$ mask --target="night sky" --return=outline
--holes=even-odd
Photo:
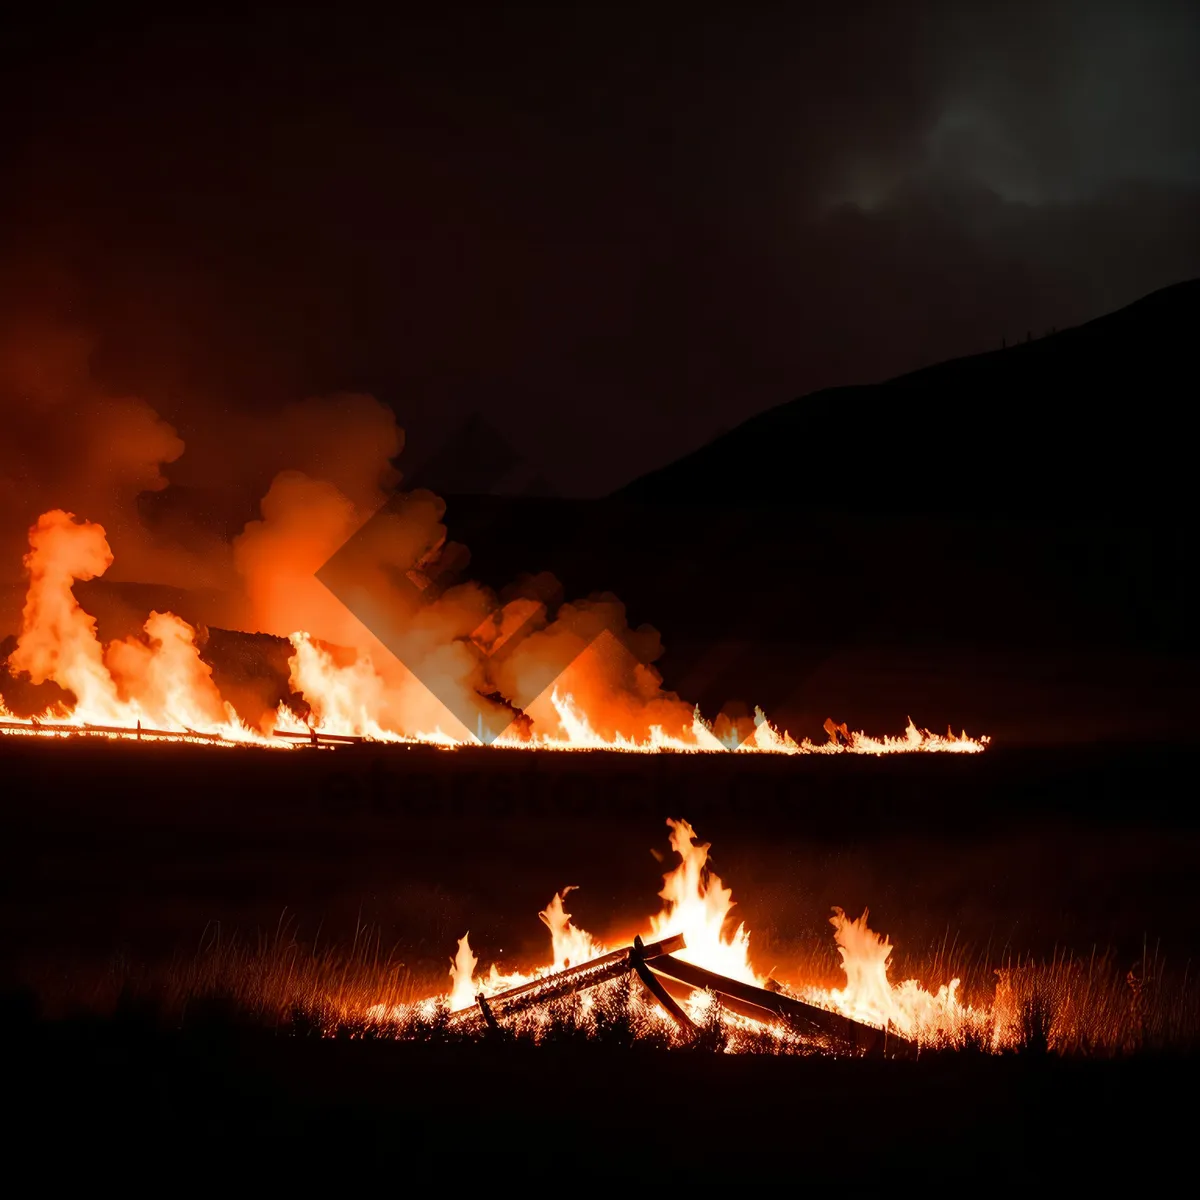
[[[1200,17],[1194,4],[1057,2],[1039,5],[846,4],[816,16],[800,5],[750,9],[542,6],[541,11],[432,5],[421,19],[378,16],[340,4],[331,15],[148,19],[105,6],[85,22],[44,9],[5,16],[0,94],[0,318],[11,327],[73,322],[95,335],[92,374],[105,389],[143,396],[181,431],[238,407],[263,411],[299,397],[346,389],[371,392],[392,406],[408,433],[407,466],[435,454],[473,412],[484,413],[560,494],[603,494],[766,408],[825,385],[864,382],[1091,318],[1200,271]]]

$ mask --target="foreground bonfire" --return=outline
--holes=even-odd
[[[10,675],[57,686],[63,697],[40,714],[18,719],[0,703],[0,734],[189,740],[276,747],[358,740],[455,746],[484,744],[525,749],[707,752],[810,753],[980,752],[988,740],[922,731],[910,722],[903,736],[875,738],[826,721],[827,743],[794,740],[756,709],[752,727],[709,722],[674,695],[662,691],[657,673],[641,665],[623,682],[594,649],[610,634],[605,629],[550,683],[526,695],[530,664],[506,665],[512,678],[507,696],[486,678],[469,695],[481,707],[478,729],[470,729],[398,663],[381,668],[389,654],[364,628],[348,658],[303,631],[291,634],[290,685],[307,710],[301,713],[284,704],[259,724],[249,724],[221,694],[191,625],[169,612],[150,612],[141,637],[101,644],[93,617],[83,610],[73,592],[75,583],[101,577],[114,560],[103,528],[57,509],[43,515],[30,532],[30,549],[25,559],[29,583],[20,636],[5,665]],[[488,632],[450,639],[432,652],[445,658],[447,677],[463,689],[502,637],[511,605],[480,624]],[[576,629],[557,630],[552,623],[527,640],[581,638]],[[500,712],[501,731],[485,737],[482,712]],[[579,606],[570,611],[576,625],[595,615]],[[516,614],[526,620],[529,601]]]
[[[626,996],[672,1026],[675,1038],[692,1043],[715,1021],[734,1030],[841,1051],[905,1052],[922,1045],[958,1045],[988,1037],[999,1040],[991,1010],[964,1005],[958,998],[959,979],[931,993],[913,979],[894,986],[887,977],[892,944],[868,927],[866,911],[855,921],[836,908],[831,922],[847,983],[835,990],[761,977],[750,961],[750,934],[743,924],[731,924],[732,892],[708,866],[709,844],[700,843],[688,821],[668,819],[672,848],[681,861],[664,879],[662,910],[627,944],[610,947],[574,925],[563,903],[573,888],[564,888],[539,915],[551,934],[552,962],[527,974],[502,972],[493,964],[487,974],[477,975],[478,961],[464,934],[451,965],[449,993],[414,1006],[371,1006],[368,1019],[401,1026],[436,1014],[440,1003],[453,1021],[481,1023],[496,1031],[500,1021],[540,1010],[569,996],[579,996],[585,1020],[595,1005],[593,989],[634,975],[642,986],[641,1000]]]

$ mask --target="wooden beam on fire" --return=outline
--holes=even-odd
[[[297,732],[274,730],[273,736],[284,739],[307,741],[315,745],[324,743],[357,745],[363,743],[365,739],[360,736],[324,733],[318,730],[310,730],[303,732]]]
[[[781,992],[769,990],[726,977],[682,961],[668,954],[657,956],[652,965],[655,973],[693,988],[713,991],[731,1011],[762,1021],[782,1019],[808,1035],[828,1037],[866,1053],[907,1052],[912,1044],[894,1033],[874,1027],[797,999]]]
[[[618,978],[634,969],[634,947],[627,947],[534,980],[486,998],[486,1004],[494,1016],[515,1013]],[[685,948],[685,941],[681,934],[643,947],[641,954],[643,961],[652,961],[663,955]],[[452,1015],[452,1019],[462,1020],[480,1016],[480,1008],[466,1008]]]
[[[476,997],[476,1002],[480,1012],[484,1018],[489,1029],[493,1031],[498,1031],[499,1027],[498,1023],[490,1007],[487,1002],[485,995],[481,992]]]
[[[73,725],[49,721],[34,721],[26,722],[5,720],[0,722],[0,728],[18,730],[23,732],[65,735],[94,734],[134,738],[195,739],[217,742],[227,740],[218,734],[204,733],[191,730],[161,730],[139,726],[133,727],[121,727],[91,724]]]
[[[684,1033],[693,1039],[699,1030],[675,1000],[669,994],[647,964],[646,948],[640,936],[636,936],[629,954],[631,964],[644,986]]]
[[[485,999],[493,1021],[499,1008],[499,1016],[513,1015],[528,1008],[549,1003],[579,991],[588,989],[621,977],[629,972],[630,965],[624,951],[618,961],[609,962],[592,961],[577,968],[543,977],[530,984]],[[482,1008],[478,1006],[451,1014],[451,1021],[461,1021],[477,1018],[482,1014]]]
[[[889,1030],[880,1029],[805,1002],[783,992],[747,984],[680,960],[673,955],[686,947],[683,935],[678,935],[647,945],[636,937],[633,945],[542,977],[489,997],[477,996],[477,1005],[452,1014],[454,1022],[482,1018],[490,1028],[497,1028],[497,1017],[513,1014],[610,981],[634,971],[655,1000],[688,1036],[694,1037],[699,1031],[674,998],[686,998],[694,989],[712,991],[731,1012],[762,1022],[783,1021],[810,1037],[827,1039],[863,1053],[905,1055],[915,1050],[914,1044]]]

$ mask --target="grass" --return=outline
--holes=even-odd
[[[1027,1051],[1089,1056],[1194,1050],[1200,1045],[1200,996],[1190,975],[1190,963],[1177,973],[1158,952],[1147,949],[1140,960],[1126,968],[1110,954],[1092,954],[1085,958],[1063,953],[1046,963],[1016,962],[999,969],[995,1006],[997,1027],[1014,1045]]]
[[[184,1031],[255,1030],[291,1036],[397,1040],[428,1043],[491,1041],[535,1046],[588,1044],[617,1048],[663,1049],[682,1044],[672,1024],[629,977],[500,1019],[498,1030],[485,1030],[480,1023],[453,1020],[443,1001],[426,999],[445,992],[445,976],[415,972],[369,928],[359,928],[348,946],[304,942],[291,921],[282,917],[273,933],[251,940],[224,936],[219,926],[208,927],[194,953],[155,967],[116,960],[98,977],[42,982],[36,991],[48,1016],[79,1012]],[[922,1045],[922,1052],[1017,1053],[1028,1056],[1117,1057],[1148,1053],[1195,1052],[1200,1046],[1200,997],[1188,966],[1177,972],[1148,944],[1138,962],[1125,966],[1112,953],[1056,954],[1048,961],[1005,959],[998,964],[947,938],[931,947],[920,961],[904,958],[890,974],[893,982],[914,977],[931,990],[958,977],[961,998],[981,1015]],[[706,1053],[807,1054],[826,1052],[781,1028],[766,1029],[727,1014],[715,996],[698,996],[690,1008],[699,1031],[690,1048]],[[826,986],[841,984],[834,957],[823,947],[809,950],[808,976]]]
[[[323,1028],[360,1016],[372,1005],[409,1006],[436,987],[431,980],[418,981],[391,948],[385,950],[377,930],[360,927],[348,947],[301,941],[294,924],[283,916],[273,933],[250,940],[225,935],[218,924],[207,927],[194,953],[160,965],[146,965],[115,958],[104,973],[89,979],[74,976],[64,984],[42,979],[36,989],[54,1015],[81,1010],[103,1015],[115,1014],[137,1003],[165,1022],[186,1027],[222,1008],[242,1022],[272,1028],[288,1024],[300,1013]]]

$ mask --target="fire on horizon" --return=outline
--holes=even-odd
[[[621,616],[618,605],[564,606],[554,618],[525,596],[487,614],[470,637],[452,638],[447,621],[477,616],[482,590],[440,596],[433,621],[425,607],[409,615],[424,657],[446,672],[431,689],[428,676],[416,676],[348,609],[338,625],[356,636],[352,643],[324,646],[305,631],[291,632],[290,685],[306,707],[302,715],[283,702],[258,725],[249,724],[220,693],[188,623],[169,612],[151,612],[140,636],[101,644],[93,617],[83,610],[72,591],[75,582],[100,577],[114,561],[103,528],[58,509],[43,514],[30,532],[30,549],[24,560],[30,578],[21,632],[6,665],[12,675],[38,685],[55,684],[62,696],[45,710],[16,720],[0,700],[0,733],[199,740],[281,747],[352,739],[425,743],[448,747],[485,741],[439,700],[448,681],[479,710],[479,722],[498,714],[503,727],[485,742],[502,748],[688,752],[833,753],[980,752],[989,740],[921,731],[910,721],[903,736],[873,737],[826,721],[827,743],[796,741],[756,710],[752,729],[739,730],[733,721],[708,723],[696,707],[663,690],[658,672],[621,654],[612,629]],[[503,661],[504,676],[490,678],[489,644],[514,630],[531,630]],[[276,543],[258,584],[264,595],[277,595],[281,545]],[[295,577],[304,561],[283,566],[289,611],[295,611]],[[568,638],[572,646],[547,687],[544,669]],[[607,625],[597,633],[576,623],[597,613]],[[526,676],[541,684],[529,698],[519,690]],[[325,593],[319,606],[328,620],[332,597]],[[439,630],[446,640],[429,644],[430,630]]]

